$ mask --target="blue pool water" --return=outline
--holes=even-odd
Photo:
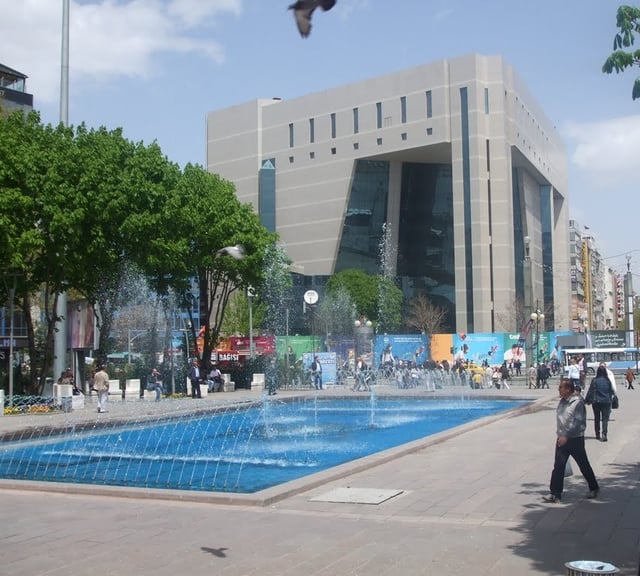
[[[372,398],[331,399],[315,398],[288,402],[266,401],[249,408],[236,408],[220,413],[177,420],[134,423],[121,428],[72,434],[6,445],[0,449],[0,478],[154,488],[251,493],[295,479],[521,405],[526,401],[467,399]]]

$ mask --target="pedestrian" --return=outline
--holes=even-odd
[[[578,356],[577,364],[579,369],[580,379],[579,387],[578,391],[580,392],[584,389],[585,385],[587,369],[586,361],[583,354]]]
[[[537,373],[538,381],[538,385],[537,387],[541,388],[545,388],[549,389],[548,380],[550,376],[550,370],[545,362],[541,362],[538,366]]]
[[[102,413],[107,411],[106,408],[109,392],[109,376],[106,371],[104,365],[100,364],[97,371],[94,376],[93,383],[93,389],[96,390],[98,398],[98,403],[97,412]]]
[[[598,498],[599,486],[585,450],[584,433],[586,426],[586,409],[583,397],[575,393],[576,389],[573,383],[562,377],[558,388],[560,399],[556,411],[556,437],[554,464],[550,482],[550,494],[544,497],[544,501],[553,503],[561,501],[563,491],[565,470],[569,456],[574,459],[588,484],[589,491],[585,496],[590,499]]]
[[[322,366],[317,355],[315,355],[311,367],[312,376],[315,389],[321,390],[323,389],[322,384]]]
[[[607,370],[606,366],[600,365],[597,370],[596,376],[591,382],[585,398],[585,404],[591,404],[593,409],[595,434],[596,439],[606,442],[608,441],[608,423],[611,411],[613,397],[614,393],[613,386],[607,374]],[[602,436],[601,433],[601,423],[602,425]]]
[[[147,379],[147,390],[151,391],[155,391],[156,394],[155,399],[156,403],[160,401],[162,396],[163,390],[161,375],[160,371],[154,367],[149,375]]]
[[[191,397],[195,399],[196,398],[201,398],[201,391],[200,386],[201,378],[199,362],[195,360],[192,365],[188,373],[188,377],[190,381],[191,385]]]
[[[531,364],[528,370],[528,385],[529,389],[537,388],[538,387],[537,382],[537,370],[534,364]]]
[[[510,390],[510,385],[509,387],[508,381],[510,378],[510,372],[506,361],[504,361],[500,368],[500,374],[501,386],[506,389]]]
[[[271,359],[269,365],[266,370],[265,377],[266,384],[268,392],[268,395],[276,395],[277,373],[276,364],[275,359]]]
[[[635,375],[633,370],[630,366],[628,368],[625,375],[625,379],[627,384],[627,388],[630,390],[634,390],[633,382],[635,379]]]
[[[569,364],[567,367],[567,377],[573,385],[577,388],[580,384],[580,377],[581,379],[580,369],[575,358],[573,357],[569,360]]]
[[[484,374],[484,379],[483,386],[487,388],[491,388],[492,384],[492,382],[493,368],[487,363]]]

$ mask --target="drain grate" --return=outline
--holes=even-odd
[[[323,494],[311,498],[310,501],[315,502],[349,503],[378,505],[404,492],[403,490],[366,488],[360,488],[344,487],[335,489]]]

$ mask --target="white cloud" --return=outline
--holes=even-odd
[[[224,48],[211,38],[202,39],[195,35],[197,29],[211,29],[214,17],[224,13],[240,14],[243,0],[70,0],[70,74],[73,80],[95,80],[109,82],[123,76],[136,77],[148,77],[154,74],[155,56],[164,52],[201,54],[217,63],[224,62]],[[49,0],[0,0],[0,51],[2,63],[29,75],[27,90],[37,95],[39,101],[50,102],[56,99],[59,91],[60,73],[62,2]]]
[[[591,175],[598,180],[608,179],[617,182],[635,182],[637,177],[637,160],[640,147],[640,115],[635,115],[590,123],[571,123],[566,125],[562,132],[572,148],[571,157],[571,162],[581,170]]]

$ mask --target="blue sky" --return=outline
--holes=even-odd
[[[636,199],[638,156],[640,148],[640,101],[632,102],[631,89],[637,70],[610,77],[601,73],[601,66],[612,47],[618,3],[610,0],[488,0],[484,2],[465,0],[339,0],[331,12],[314,14],[312,35],[304,40],[299,37],[285,0],[71,0],[70,79],[69,121],[74,125],[83,121],[90,126],[123,127],[127,138],[148,143],[156,139],[167,156],[178,164],[205,162],[205,113],[259,97],[295,97],[436,60],[474,53],[502,55],[517,71],[565,141],[569,159],[569,192],[571,217],[588,226],[608,264],[619,270],[626,270],[625,253],[632,254],[632,271],[639,271],[640,241],[635,234],[639,203]],[[45,122],[59,121],[60,49],[62,0],[0,0],[0,61],[30,76],[27,85]]]

